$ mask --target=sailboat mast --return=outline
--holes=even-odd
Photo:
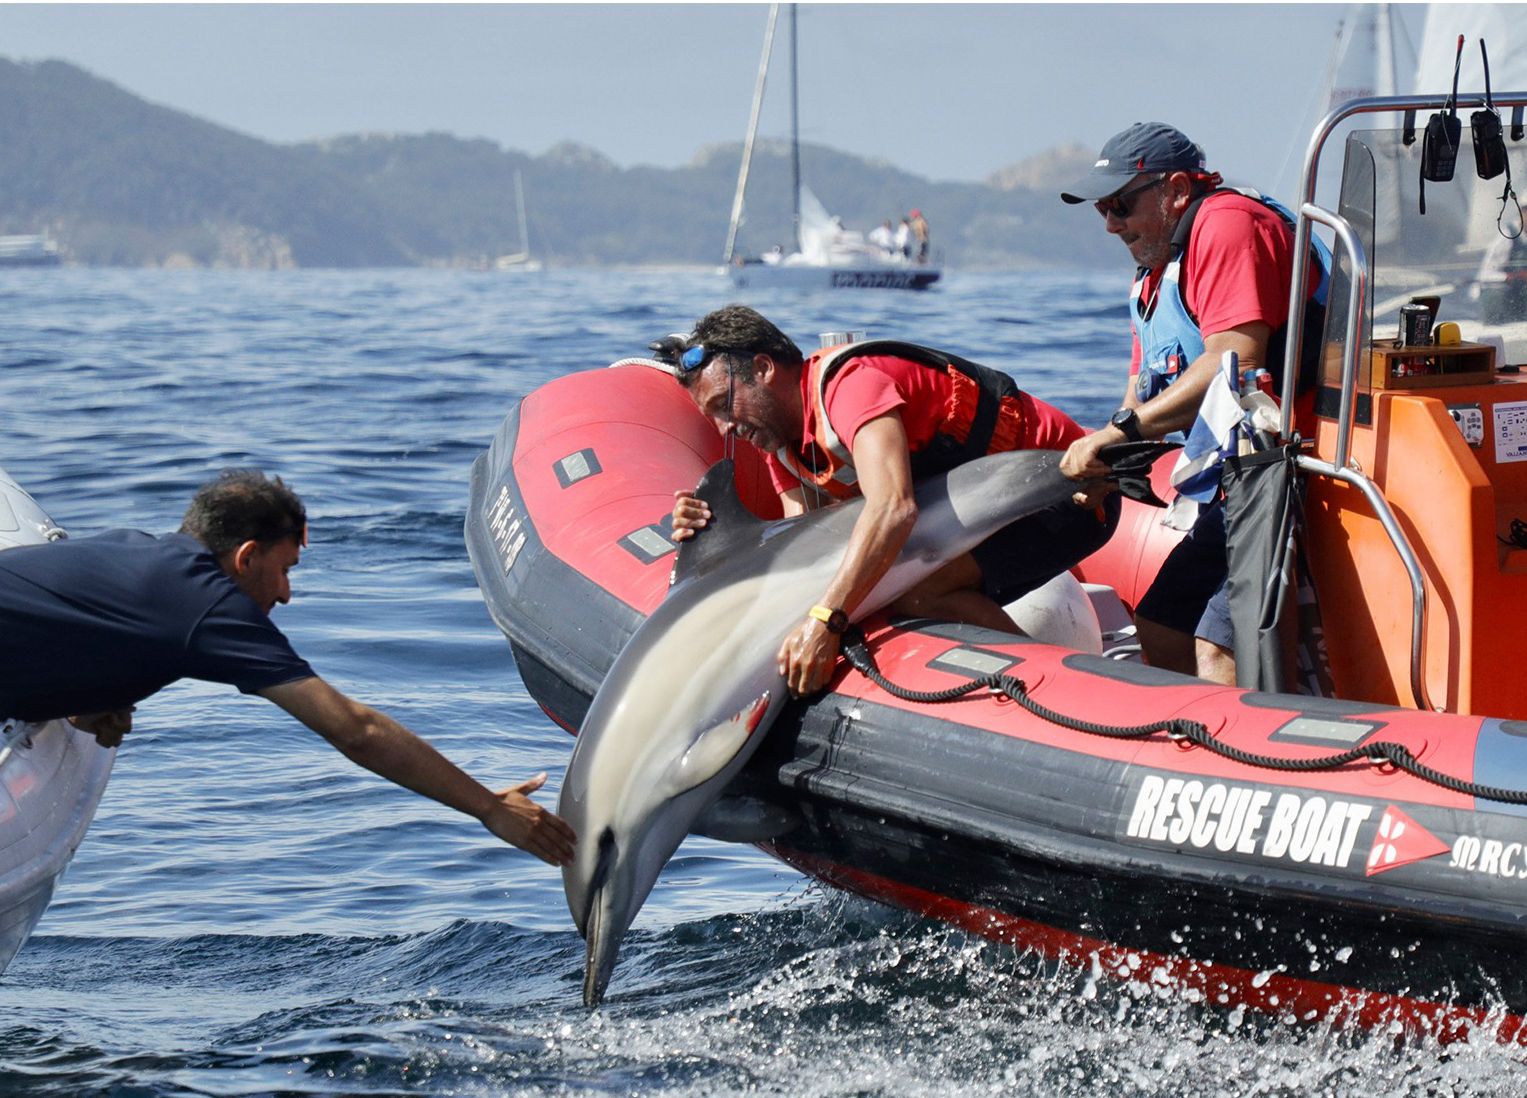
[[[791,92],[790,103],[791,125],[792,183],[794,250],[798,253],[802,250],[801,233],[801,180],[799,146],[798,86],[797,54],[797,4],[791,3],[790,8],[790,80]]]
[[[515,186],[519,240],[523,254],[528,256],[530,251],[528,244],[528,227],[522,178],[522,173],[517,169],[514,176]]]
[[[723,264],[731,264],[735,252],[736,240],[743,212],[745,191],[757,132],[779,8],[778,3],[771,5],[755,87],[748,126],[734,199],[723,260]]]
[[[1393,47],[1393,31],[1392,27],[1393,5],[1385,3],[1378,6],[1376,37],[1377,41],[1376,76],[1376,93],[1381,96],[1396,96],[1397,92],[1395,53]]]

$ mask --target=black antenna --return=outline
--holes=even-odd
[[[1461,62],[1461,58],[1465,43],[1465,36],[1460,34],[1458,39],[1451,93],[1445,107],[1451,114],[1456,115],[1457,105],[1457,94]]]

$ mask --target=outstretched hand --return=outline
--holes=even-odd
[[[125,734],[131,730],[133,708],[68,717],[69,723],[82,730],[95,736],[99,745],[105,748],[114,748],[119,746]]]
[[[497,837],[553,865],[566,866],[573,858],[576,836],[571,826],[560,817],[530,800],[529,795],[542,787],[547,780],[547,773],[543,772],[526,781],[495,793],[496,803],[482,821],[483,825]]]

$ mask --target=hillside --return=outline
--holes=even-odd
[[[0,61],[0,223],[0,232],[51,231],[70,262],[93,265],[280,268],[412,265],[473,266],[521,248],[512,200],[515,171],[526,184],[532,250],[549,263],[569,265],[706,264],[720,261],[741,143],[706,148],[681,168],[618,167],[594,150],[566,143],[536,156],[446,134],[348,136],[296,145],[274,145],[142,99],[65,62],[20,63]],[[932,222],[935,244],[949,264],[966,268],[1066,265],[1118,265],[1119,249],[1084,212],[1063,211],[1051,182],[1067,175],[1081,153],[1070,147],[998,172],[985,184],[935,182],[820,146],[802,147],[803,172],[819,198],[849,226],[865,229],[918,205]],[[788,148],[764,141],[755,153],[741,247],[758,252],[789,237],[790,211]]]

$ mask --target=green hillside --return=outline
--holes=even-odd
[[[594,150],[568,144],[536,156],[446,134],[349,136],[293,146],[264,142],[140,98],[65,62],[19,63],[0,59],[0,222],[0,232],[51,232],[71,263],[126,266],[323,267],[414,265],[472,266],[521,249],[512,185],[517,170],[526,184],[531,249],[547,263],[568,265],[703,264],[720,261],[741,150],[740,143],[705,149],[682,168],[618,167]],[[948,264],[964,267],[1071,265],[1119,265],[1123,252],[1084,211],[1063,210],[1052,186],[940,183],[822,147],[804,146],[803,171],[816,195],[850,227],[865,229],[918,205],[932,222],[935,246]],[[790,238],[789,150],[765,141],[755,153],[741,247],[757,252]],[[1044,171],[1009,169],[1000,178],[1033,181]],[[1076,165],[1072,154],[1060,158],[1061,175]]]

